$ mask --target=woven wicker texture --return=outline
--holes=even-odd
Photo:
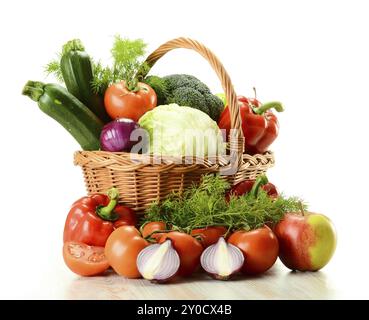
[[[233,184],[246,179],[254,179],[259,175],[266,172],[274,163],[273,153],[268,152],[262,155],[249,155],[243,153],[244,140],[241,128],[241,122],[236,94],[229,76],[219,59],[207,48],[197,41],[186,38],[177,38],[163,44],[147,57],[147,61],[151,67],[163,56],[168,52],[177,48],[191,49],[197,52],[207,60],[219,78],[229,104],[231,119],[232,133],[229,146],[230,155],[213,159],[202,159],[201,163],[197,159],[175,158],[165,157],[159,164],[155,156],[133,154],[129,153],[116,153],[100,151],[79,151],[75,153],[74,162],[82,168],[88,193],[104,193],[113,186],[117,187],[120,193],[120,202],[138,211],[142,211],[154,201],[163,199],[172,191],[181,191],[193,183],[197,183],[203,174],[220,172],[222,176]]]

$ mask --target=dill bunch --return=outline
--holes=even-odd
[[[275,199],[269,197],[265,191],[260,189],[256,197],[250,193],[243,196],[237,197],[231,196],[228,203],[224,196],[231,186],[227,182],[218,176],[206,175],[198,186],[194,185],[182,193],[171,193],[162,203],[154,202],[146,211],[142,222],[157,221],[163,221],[186,232],[190,232],[193,229],[203,227],[218,225],[224,226],[230,230],[250,230],[258,228],[266,224],[273,225],[280,221],[283,217],[285,213],[300,210],[301,206],[306,209],[306,204],[303,204],[301,200],[295,197],[286,197],[281,195]]]
[[[140,88],[137,87],[138,81],[138,73],[144,70],[149,70],[149,65],[142,60],[146,53],[146,43],[141,39],[132,40],[116,35],[111,52],[113,60],[113,64],[111,67],[107,66],[103,67],[100,63],[94,64],[93,71],[94,77],[92,83],[92,87],[95,93],[103,93],[109,85],[118,81],[125,80],[127,88],[131,91],[136,91]]]

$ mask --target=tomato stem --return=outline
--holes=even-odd
[[[120,216],[113,212],[115,208],[118,203],[119,196],[119,192],[118,189],[113,187],[113,188],[109,189],[107,193],[108,196],[110,200],[107,206],[99,206],[96,210],[97,215],[104,220],[113,221],[117,220]]]
[[[258,198],[257,197],[260,187],[268,183],[268,177],[267,179],[266,175],[260,175],[256,180],[253,185],[252,189],[250,190],[250,194],[254,196],[254,198]]]
[[[195,230],[193,229],[207,228],[219,226],[227,228],[225,227],[227,226],[221,223],[211,223],[213,224],[203,225],[199,225],[191,226],[191,230],[189,231]]]
[[[133,79],[127,79],[126,82],[126,86],[129,91],[134,92],[134,93],[139,91],[140,88],[138,86],[138,80],[135,78],[131,78]]]
[[[254,113],[260,115],[264,114],[267,111],[271,109],[275,109],[278,112],[282,112],[284,111],[284,107],[283,106],[280,102],[274,101],[273,101],[261,105],[260,107],[256,108],[253,109]]]
[[[154,234],[161,233],[168,233],[174,231],[172,230],[155,230],[152,232],[143,239],[147,240],[151,240],[150,239]]]
[[[204,234],[195,234],[197,235],[192,235],[192,237],[196,239],[198,241],[202,243],[204,242],[204,236],[205,238]]]
[[[142,235],[143,232],[143,229],[145,226],[146,225],[151,221],[146,221],[140,226],[139,231]]]

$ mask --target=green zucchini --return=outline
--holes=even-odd
[[[83,150],[98,150],[100,146],[99,138],[103,125],[102,121],[96,117],[97,116],[81,102],[64,88],[57,84],[45,84],[41,82],[32,81],[28,81],[25,86],[22,93],[38,103],[39,108],[45,113],[62,125],[76,140],[79,143]]]
[[[93,79],[93,73],[91,60],[89,56],[86,52],[83,45],[80,40],[75,39],[68,42],[63,46],[60,64],[62,76],[65,84],[69,92],[71,93],[90,109],[97,117],[105,123],[111,121],[105,109],[103,101],[103,97],[93,92],[91,84]]]

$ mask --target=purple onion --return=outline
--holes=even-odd
[[[102,150],[105,151],[115,152],[130,151],[135,142],[130,140],[131,132],[140,127],[137,122],[127,118],[120,118],[109,123],[104,126],[101,133],[100,138],[100,145]]]
[[[142,277],[148,280],[160,282],[165,282],[169,280],[176,275],[180,265],[180,259],[178,254],[172,245],[171,240],[167,240],[161,244],[154,244],[150,245],[142,250],[139,254],[137,258],[137,267]]]
[[[226,242],[224,238],[220,237],[217,243],[206,248],[203,252],[200,259],[202,268],[214,278],[220,280],[227,280],[234,274],[240,270],[244,263],[244,256],[241,250],[235,246]]]

